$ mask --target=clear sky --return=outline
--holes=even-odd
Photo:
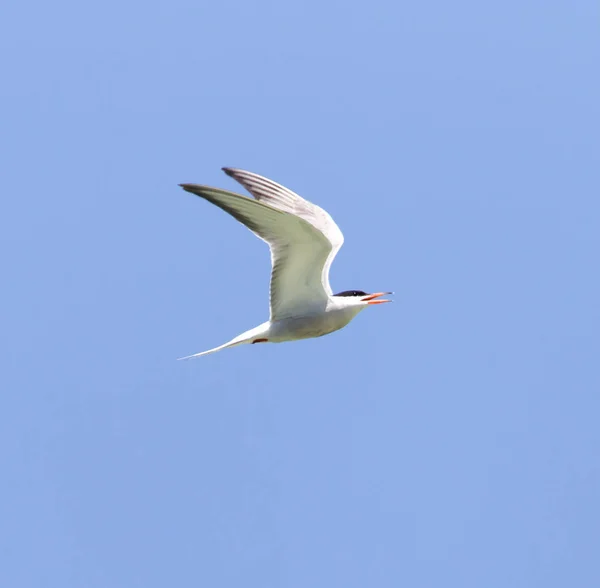
[[[59,2],[7,4],[1,20],[2,300],[0,427],[0,585],[7,588],[338,587],[554,588],[600,586],[600,70],[599,3],[592,1],[266,2]],[[219,170],[223,166],[242,167],[273,178],[329,210],[347,239],[331,273],[333,289],[394,290],[396,303],[367,309],[345,330],[320,339],[279,345],[246,346],[185,363],[174,359],[212,347],[268,319],[269,257],[267,247],[225,213],[178,188],[185,181],[243,190]]]

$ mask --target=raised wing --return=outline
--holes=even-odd
[[[258,201],[224,190],[193,184],[181,184],[183,188],[209,201],[230,214],[268,244],[271,251],[272,267],[270,304],[272,321],[325,308],[331,290],[328,279],[329,266],[343,241],[343,236],[329,215],[324,211],[277,184],[248,172],[226,169],[227,173],[233,176],[238,173],[247,174],[254,182],[252,191],[258,184],[264,192],[259,199],[253,191]],[[319,227],[324,226],[329,234],[333,234],[335,242]]]
[[[303,219],[324,235],[331,244],[331,251],[323,268],[322,280],[323,286],[328,294],[333,294],[329,282],[329,270],[332,262],[344,241],[342,232],[327,212],[318,206],[306,200],[287,188],[269,179],[254,173],[234,168],[223,168],[224,172],[242,185],[259,201],[270,205],[282,211],[287,212]]]

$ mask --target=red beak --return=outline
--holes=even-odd
[[[378,298],[385,295],[392,294],[392,292],[377,292],[379,293],[370,294],[362,298],[362,301],[368,302],[368,304],[380,304],[388,302],[391,302],[391,300],[384,299],[382,300],[375,300],[375,298]]]

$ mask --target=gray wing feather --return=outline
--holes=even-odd
[[[336,248],[323,232],[305,217],[290,211],[293,206],[297,207],[299,197],[288,191],[282,192],[275,191],[255,200],[221,189],[192,184],[181,184],[184,189],[205,199],[228,213],[250,229],[256,235],[270,245],[272,260],[271,293],[271,320],[277,320],[302,313],[325,308],[331,290],[328,281],[323,282],[323,274],[327,274],[329,265],[341,243]],[[271,186],[265,185],[265,190],[272,190]],[[260,179],[269,181],[256,175]]]
[[[331,249],[322,269],[321,281],[326,292],[332,294],[329,278],[330,267],[344,241],[343,235],[339,228],[328,213],[318,206],[306,200],[289,189],[267,178],[251,172],[235,168],[223,168],[224,172],[245,187],[258,201],[266,203],[280,210],[287,212],[303,219],[309,223],[331,243]]]
[[[337,225],[326,211],[283,186],[269,179],[254,173],[234,168],[223,168],[224,172],[245,187],[258,201],[263,202],[283,211],[288,212],[307,221],[325,236],[332,244],[332,248],[337,251],[342,245],[344,240],[343,235]]]

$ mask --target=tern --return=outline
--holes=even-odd
[[[237,181],[252,195],[254,199],[225,190],[196,184],[179,184],[183,189],[204,199],[228,213],[269,245],[272,264],[270,287],[270,320],[215,348],[179,359],[191,359],[243,344],[276,343],[319,337],[341,329],[368,306],[391,301],[379,298],[392,292],[367,293],[361,290],[350,290],[333,294],[329,281],[330,267],[344,240],[343,234],[328,213],[280,184],[254,173],[234,168],[222,168],[225,173]]]

